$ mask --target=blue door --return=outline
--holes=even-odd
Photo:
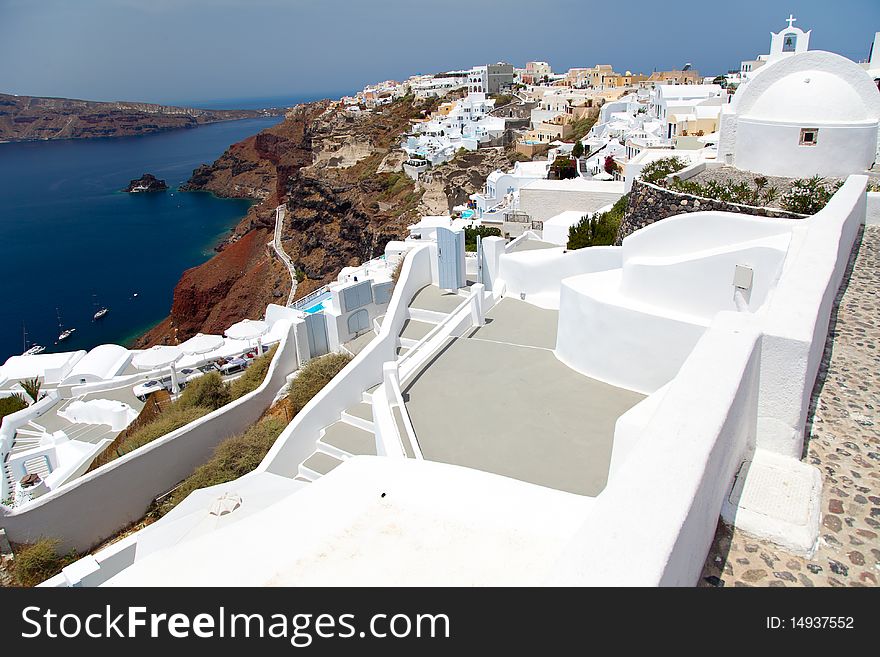
[[[313,358],[329,353],[329,349],[326,325],[324,314],[319,312],[306,315],[305,321],[307,332],[308,342],[310,357]]]
[[[447,290],[456,290],[466,285],[465,266],[465,236],[463,230],[453,230],[437,227],[439,283],[439,288]]]

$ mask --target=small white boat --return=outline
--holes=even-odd
[[[22,355],[36,355],[41,353],[45,351],[45,347],[38,344],[34,344],[29,347],[28,346],[27,334],[25,325],[23,324],[23,351]]]
[[[93,320],[98,320],[105,316],[109,311],[109,309],[105,307],[101,307],[93,316]]]
[[[57,339],[58,342],[68,339],[73,333],[77,329],[73,328],[64,329],[63,326],[60,315],[60,310],[56,307],[56,314],[58,318],[58,322],[59,330],[61,331]]]

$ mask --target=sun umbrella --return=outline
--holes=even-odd
[[[202,354],[220,348],[224,343],[224,338],[219,335],[215,335],[199,333],[185,341],[179,345],[180,350],[185,354],[190,355]]]
[[[135,355],[132,359],[132,365],[136,368],[142,370],[153,370],[171,365],[172,391],[175,395],[179,390],[179,384],[176,370],[174,363],[183,356],[183,352],[176,346],[156,345]]]
[[[257,338],[263,335],[269,331],[269,324],[260,320],[254,320],[244,319],[230,326],[224,333],[227,338],[249,340]]]
[[[266,321],[244,319],[229,327],[225,332],[226,337],[232,339],[257,340],[257,346],[258,356],[262,354],[261,336],[265,335],[270,330],[270,326]]]

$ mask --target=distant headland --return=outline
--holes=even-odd
[[[58,98],[36,97],[0,94],[0,142],[7,142],[143,135],[171,129],[196,127],[201,125],[223,121],[283,115],[285,108],[249,110],[222,110],[191,108],[123,101],[103,102]]]

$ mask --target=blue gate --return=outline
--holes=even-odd
[[[306,315],[305,319],[310,357],[313,358],[329,353],[329,348],[325,316],[320,312]]]
[[[439,288],[454,291],[466,286],[465,260],[465,235],[463,230],[454,230],[438,227],[437,232],[439,283]]]

